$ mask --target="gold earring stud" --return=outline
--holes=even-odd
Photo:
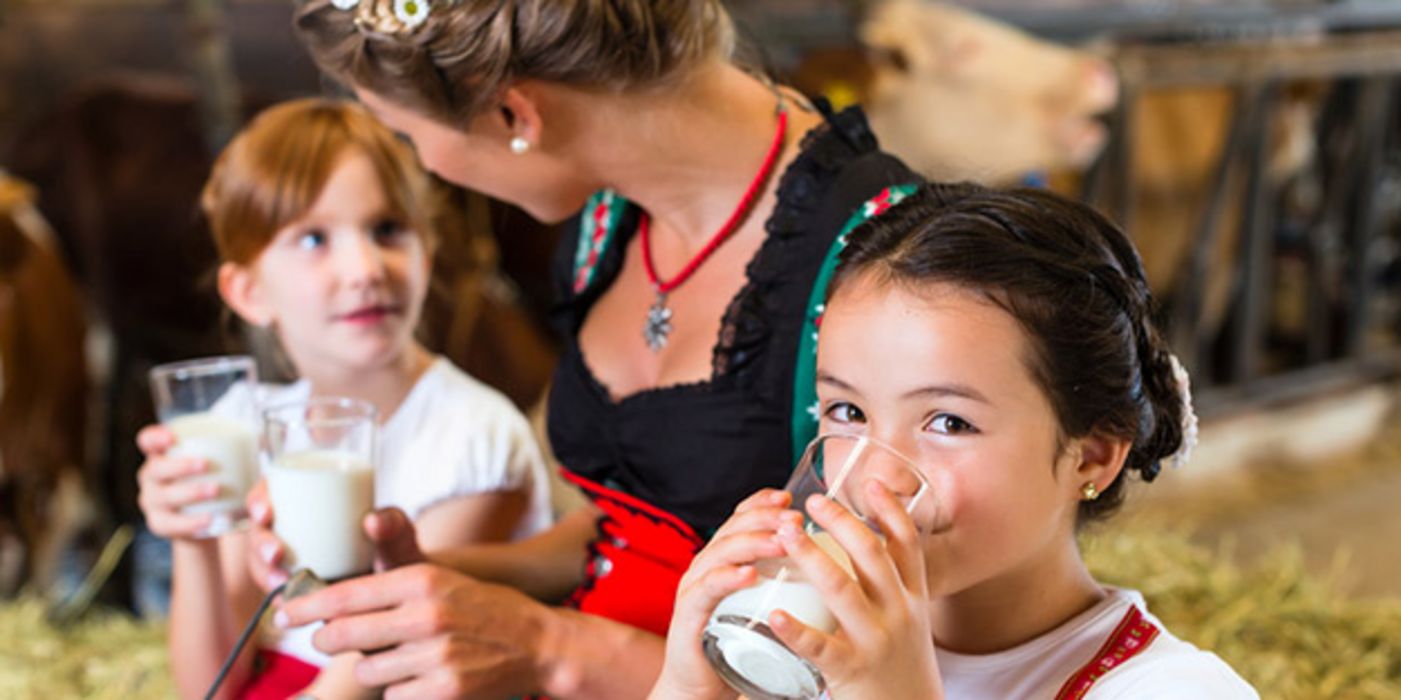
[[[1081,492],[1082,500],[1087,501],[1093,501],[1098,499],[1100,492],[1094,481],[1088,481],[1081,487]]]

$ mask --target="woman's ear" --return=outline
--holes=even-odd
[[[543,129],[539,101],[526,86],[515,84],[502,91],[500,101],[500,114],[509,139],[521,139],[531,147],[538,146]]]
[[[249,267],[232,263],[223,263],[218,270],[218,290],[225,303],[248,324],[259,327],[269,327],[274,320],[273,314],[265,300],[262,288],[253,270]]]
[[[1091,435],[1074,440],[1068,452],[1074,459],[1071,465],[1071,478],[1064,480],[1064,486],[1078,498],[1083,496],[1086,484],[1093,483],[1097,492],[1103,492],[1112,484],[1122,470],[1132,445],[1132,441],[1111,436]]]

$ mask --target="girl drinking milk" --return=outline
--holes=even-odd
[[[887,490],[875,483],[868,494],[879,533],[820,495],[807,501],[809,515],[849,553],[855,574],[849,574],[805,535],[786,493],[766,489],[745,500],[696,559],[681,584],[663,673],[651,697],[673,699],[733,697],[702,656],[701,631],[724,596],[756,583],[756,560],[788,556],[821,593],[839,624],[831,634],[806,626],[782,610],[766,620],[777,639],[819,671],[831,698],[1014,699],[1053,698],[1256,698],[1256,693],[1219,658],[1176,638],[1148,611],[1140,593],[1095,582],[1082,559],[1074,536],[1082,524],[1105,518],[1119,506],[1130,478],[1150,481],[1190,443],[1194,429],[1185,377],[1152,323],[1149,292],[1137,254],[1123,233],[1089,208],[1035,190],[1004,193],[960,185],[927,187],[852,234],[830,291],[818,343],[817,374],[821,432],[867,436],[899,450],[924,473],[940,506],[938,522],[920,531]]]
[[[291,385],[256,388],[263,406],[317,396],[346,396],[372,403],[380,420],[380,459],[374,485],[377,506],[397,506],[415,520],[420,545],[434,548],[519,538],[547,527],[550,510],[543,462],[525,420],[506,398],[428,351],[413,337],[428,286],[433,244],[428,179],[406,147],[361,108],[346,102],[310,99],[281,104],[260,114],[220,155],[201,201],[223,262],[218,270],[218,288],[227,305],[250,325],[272,331],[301,378]],[[210,487],[182,480],[209,467],[199,460],[166,456],[176,438],[159,424],[143,430],[137,439],[148,460],[139,472],[140,502],[151,531],[173,542],[174,586],[170,625],[171,665],[183,696],[202,696],[262,595],[247,572],[244,532],[201,539],[208,516],[181,515],[180,507],[216,496]],[[285,697],[306,688],[318,698],[352,695],[359,691],[347,670],[317,674],[331,660],[311,647],[308,627],[266,640],[257,657],[245,652],[222,687],[236,697]]]

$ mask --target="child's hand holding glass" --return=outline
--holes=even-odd
[[[240,418],[257,415],[252,389],[258,378],[251,358],[241,356],[204,358],[158,366],[151,371],[152,392],[161,424],[146,427],[138,436],[137,444],[147,459],[138,472],[139,502],[151,532],[166,539],[200,539],[218,536],[238,526],[245,516],[243,499],[258,474],[255,432]]]
[[[705,658],[728,684],[753,699],[817,698],[828,688],[843,688],[860,698],[873,691],[863,686],[873,679],[896,679],[912,697],[938,697],[939,686],[928,619],[926,577],[919,533],[934,531],[940,516],[937,499],[914,462],[869,437],[823,436],[810,445],[784,492],[762,491],[744,502],[699,555],[682,581],[668,644],[668,661],[653,697],[715,698],[727,694],[701,659]],[[694,640],[703,631],[702,649]]]
[[[777,533],[786,553],[831,612],[837,629],[828,631],[807,625],[781,609],[771,613],[768,623],[778,640],[819,671],[832,698],[917,698],[921,700],[943,697],[935,656],[930,619],[927,576],[918,528],[895,495],[878,481],[865,484],[867,513],[883,537],[838,503],[819,494],[809,497],[806,510],[812,519],[849,556],[850,572],[815,541],[796,528],[786,527]]]

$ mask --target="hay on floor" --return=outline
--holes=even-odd
[[[1257,688],[1262,698],[1282,700],[1393,700],[1401,697],[1401,600],[1349,600],[1338,593],[1331,576],[1308,573],[1298,548],[1277,548],[1246,569],[1232,564],[1229,552],[1215,552],[1191,543],[1184,534],[1122,533],[1107,531],[1084,537],[1084,553],[1098,579],[1142,591],[1152,611],[1179,637],[1217,653]]]
[[[174,685],[167,668],[164,625],[137,621],[119,613],[94,613],[70,628],[59,630],[45,622],[45,604],[34,597],[0,604],[0,698],[15,700],[54,700],[70,698],[113,699],[175,697]]]
[[[1283,549],[1246,568],[1234,565],[1228,552],[1213,551],[1191,543],[1183,533],[1120,532],[1111,528],[1087,534],[1083,547],[1092,569],[1102,581],[1143,591],[1152,609],[1176,635],[1219,654],[1260,690],[1261,697],[1276,700],[1394,700],[1401,697],[1401,600],[1357,601],[1340,596],[1324,577],[1307,573],[1297,550]],[[161,698],[174,696],[165,653],[163,627],[111,613],[94,615],[68,630],[58,631],[44,622],[42,603],[29,599],[0,605],[0,698],[21,700],[71,698]]]

